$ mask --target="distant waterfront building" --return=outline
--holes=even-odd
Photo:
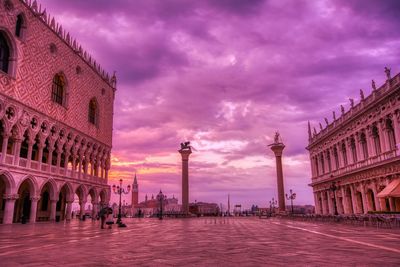
[[[311,185],[313,189],[316,209],[317,214],[344,214],[366,213],[370,211],[400,211],[400,159],[399,154],[400,132],[400,74],[390,77],[390,69],[385,68],[387,80],[381,87],[377,88],[372,80],[372,93],[365,98],[364,92],[360,89],[360,101],[356,106],[350,98],[350,110],[346,112],[342,105],[341,114],[337,119],[335,112],[331,124],[325,118],[326,128],[320,124],[321,131],[312,130],[309,123],[309,144],[307,148],[310,154],[312,177]]]
[[[116,76],[109,76],[89,54],[43,10],[39,8],[36,1],[14,0],[0,1],[0,223],[47,221],[70,219],[75,195],[79,196],[80,214],[84,214],[85,206],[90,196],[93,215],[97,212],[100,203],[108,203],[110,196],[110,188],[107,184],[112,142],[113,107],[116,84]]]
[[[191,214],[195,214],[201,216],[216,216],[220,214],[220,209],[217,203],[209,203],[201,202],[197,202],[195,203],[190,203],[189,206],[189,210]]]

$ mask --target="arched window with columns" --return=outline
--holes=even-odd
[[[380,138],[378,129],[376,125],[374,125],[372,129],[372,133],[374,144],[374,146],[376,154],[377,155],[381,154],[381,151]]]
[[[387,132],[389,143],[390,150],[392,150],[396,149],[396,142],[394,129],[393,125],[393,121],[392,120],[388,118],[386,121],[386,126]]]
[[[329,149],[326,153],[327,157],[326,155],[327,158],[328,166],[328,172],[331,172],[332,171],[331,158],[330,152]]]
[[[321,152],[320,157],[321,170],[321,174],[324,174],[325,172],[325,168],[324,159],[323,152]]]
[[[337,147],[335,146],[333,150],[334,157],[335,163],[336,170],[337,169],[339,169],[339,157]]]
[[[316,175],[319,176],[320,174],[319,166],[318,162],[318,158],[316,155],[314,158],[316,171]]]
[[[368,159],[369,155],[368,157],[368,146],[367,142],[366,135],[363,131],[360,135],[360,139],[362,151],[364,159]]]
[[[343,141],[341,148],[342,155],[343,159],[343,163],[345,167],[346,166],[348,165],[347,152],[346,146],[344,142]]]

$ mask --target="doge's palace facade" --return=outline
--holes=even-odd
[[[387,81],[378,88],[372,80],[372,93],[365,98],[364,92],[360,89],[360,102],[356,104],[350,98],[350,109],[346,113],[342,105],[340,116],[336,117],[335,112],[331,123],[325,118],[325,127],[320,124],[320,131],[313,130],[309,127],[309,144],[307,148],[310,154],[312,177],[312,185],[317,214],[355,214],[366,213],[370,211],[400,211],[400,159],[399,155],[400,139],[400,73],[391,78],[390,69],[385,68]]]
[[[74,195],[78,196],[82,216],[89,198],[93,207],[92,211],[95,215],[100,203],[108,203],[110,196],[110,188],[107,184],[112,140],[113,106],[116,84],[115,74],[111,78],[78,43],[33,0],[0,0],[0,194],[0,223],[6,224],[14,222],[27,221],[32,222],[46,220],[70,220]]]

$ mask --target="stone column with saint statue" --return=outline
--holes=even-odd
[[[186,215],[190,214],[189,213],[189,168],[188,164],[189,160],[189,157],[192,152],[190,144],[190,142],[183,142],[185,143],[181,143],[181,149],[177,151],[181,154],[182,160],[182,212]]]
[[[277,132],[276,131],[274,139],[274,143],[270,144],[269,146],[274,153],[276,158],[277,181],[278,197],[278,204],[279,212],[284,212],[285,210],[285,203],[284,184],[283,180],[282,159],[282,153],[285,146],[283,143],[279,133]]]

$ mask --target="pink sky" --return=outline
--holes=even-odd
[[[307,184],[311,182],[308,154],[305,148],[308,144],[307,120],[319,131],[319,121],[325,126],[324,117],[332,121],[332,110],[340,114],[339,108],[341,104],[348,110],[350,97],[358,101],[360,88],[368,95],[371,91],[371,79],[375,79],[378,86],[384,82],[384,66],[392,67],[392,74],[397,73],[400,54],[399,24],[400,1],[394,0],[377,1],[347,0],[296,1],[274,0],[206,0],[202,1],[166,0],[161,1],[151,0],[130,1],[126,0],[41,0],[42,4],[95,58],[109,73],[116,69],[118,77],[118,89],[115,102],[112,179],[123,178],[125,183],[131,182],[136,171],[140,186],[140,201],[147,194],[157,193],[161,188],[169,197],[173,194],[180,199],[181,177],[181,163],[178,151],[180,142],[190,140],[195,149],[190,161],[190,200],[214,202],[226,204],[228,192],[233,204],[266,206],[270,199],[276,196],[276,178],[274,157],[267,145],[271,143],[275,131],[279,130],[286,146],[283,157],[285,190],[293,189],[297,194],[296,204],[313,204],[312,190]]]

